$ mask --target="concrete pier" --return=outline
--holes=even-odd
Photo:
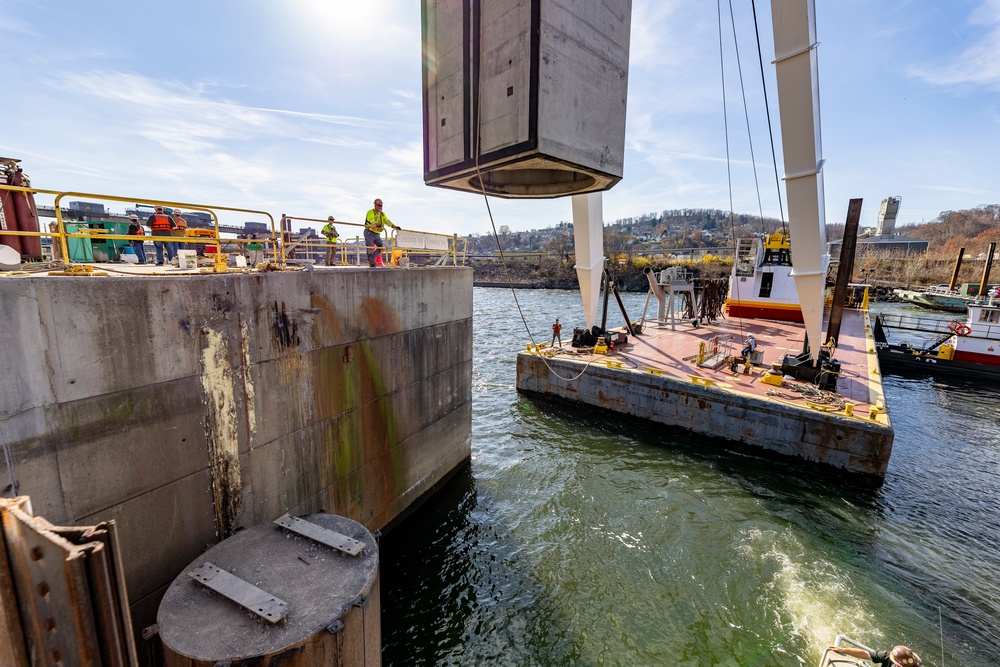
[[[113,518],[119,524],[130,603],[136,628],[152,623],[159,600],[172,579],[207,547],[244,528],[284,515],[325,511],[352,518],[374,531],[392,524],[470,459],[472,351],[472,270],[465,268],[390,269],[386,268],[160,277],[13,277],[0,279],[0,444],[0,487],[4,496],[30,495],[36,513],[57,524],[89,524]]]

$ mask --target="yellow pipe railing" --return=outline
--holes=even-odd
[[[282,229],[284,234],[284,223],[293,221],[315,223],[323,225],[329,222],[335,225],[351,227],[365,228],[365,223],[350,222],[346,220],[335,220],[296,216],[282,215]],[[321,248],[325,249],[329,246],[325,238],[314,244],[305,239],[293,245],[309,248]],[[348,265],[347,257],[348,247],[347,241],[342,241],[338,249],[342,265]],[[361,243],[363,236],[355,236],[353,247],[357,248],[368,247]],[[389,236],[387,248],[382,253],[387,252],[391,254],[394,244],[393,236]],[[322,226],[319,234],[322,236]]]
[[[66,197],[75,197],[133,204],[139,202],[148,206],[161,206],[208,213],[212,218],[214,225],[214,236],[148,237],[154,243],[178,243],[194,245],[217,245],[216,263],[223,261],[223,245],[248,246],[252,244],[263,244],[273,249],[273,256],[282,265],[287,263],[286,250],[291,246],[300,246],[312,250],[319,248],[326,250],[330,246],[326,240],[318,240],[315,244],[307,239],[293,244],[290,237],[285,239],[284,223],[293,221],[324,224],[331,221],[327,219],[282,215],[280,227],[276,227],[274,217],[266,211],[198,203],[71,191],[57,191],[38,188],[12,186],[0,184],[0,190],[54,196],[53,207],[57,230],[39,231],[2,230],[3,235],[34,237],[53,237],[53,244],[58,239],[61,261],[67,266],[73,263],[70,258],[68,238],[92,239],[100,232],[79,230],[72,232],[67,231],[61,204]],[[270,239],[222,238],[217,210],[265,216],[270,222]],[[458,266],[460,254],[464,265],[468,241],[458,236],[438,233],[406,230],[425,235],[449,238],[447,254],[451,255],[452,263]],[[343,266],[348,264],[348,253],[353,247],[357,252],[359,265],[361,250],[367,248],[360,235],[351,240],[346,239],[337,244],[337,253]],[[141,237],[105,233],[101,230],[99,239],[110,241],[147,241],[147,234]],[[439,255],[441,250],[409,249],[401,249],[405,255]],[[395,230],[388,238],[387,247],[380,252],[391,257],[397,245]],[[364,228],[366,224],[334,219],[336,225]],[[460,241],[464,245],[459,252]]]
[[[68,261],[68,247],[66,241],[66,233],[60,205],[63,198],[69,196],[85,198],[94,198],[103,200],[130,203],[140,201],[148,205],[159,206],[166,206],[188,210],[207,211],[213,218],[215,229],[215,236],[220,242],[216,258],[217,264],[221,259],[221,236],[219,228],[219,220],[215,210],[245,213],[266,216],[270,221],[272,241],[275,245],[276,256],[279,248],[275,234],[275,225],[273,216],[269,212],[256,210],[223,206],[210,206],[206,204],[165,200],[158,200],[141,197],[124,197],[94,193],[68,192],[57,193],[54,203],[55,214],[61,235],[61,243],[64,254],[64,261]],[[281,247],[281,264],[284,264],[284,251]],[[114,238],[109,236],[104,238]]]

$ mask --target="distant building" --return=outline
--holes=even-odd
[[[901,197],[896,196],[886,198],[881,203],[878,222],[873,236],[862,237],[857,240],[856,253],[860,255],[869,252],[882,252],[888,254],[898,255],[919,254],[926,253],[928,246],[928,241],[914,239],[894,234],[896,219],[901,201]],[[827,251],[832,258],[839,258],[842,240],[835,240],[827,243]]]
[[[69,210],[77,212],[81,212],[93,215],[105,215],[105,208],[103,204],[81,201],[71,201],[69,204]]]
[[[926,253],[928,248],[928,241],[915,239],[899,235],[888,238],[875,236],[858,239],[856,249],[858,255],[869,252],[882,252],[899,255],[906,254],[919,254]],[[827,242],[827,250],[831,258],[839,258],[842,240],[838,240]]]
[[[187,222],[189,227],[208,228],[214,227],[214,221],[211,214],[203,211],[185,211],[182,215]]]

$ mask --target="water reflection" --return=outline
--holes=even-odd
[[[886,480],[878,490],[856,487],[849,479],[724,446],[715,441],[556,403],[527,399],[514,392],[514,353],[522,340],[504,290],[475,290],[473,464],[382,542],[384,663],[388,665],[491,664],[729,664],[784,665],[816,664],[821,648],[842,632],[877,646],[912,643],[926,657],[941,655],[938,636],[944,630],[946,663],[981,663],[1000,639],[1000,556],[996,555],[1000,443],[994,420],[998,392],[971,385],[887,376],[885,387],[897,436]],[[518,294],[532,327],[543,333],[552,319],[579,310],[577,294],[539,291]]]

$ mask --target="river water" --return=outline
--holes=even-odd
[[[383,663],[390,665],[817,665],[822,650],[840,632],[878,649],[904,642],[921,654],[926,664],[944,664],[994,664],[1000,633],[1000,436],[996,423],[1000,390],[958,383],[887,375],[885,389],[896,434],[886,481],[878,490],[858,489],[847,480],[725,449],[724,444],[670,429],[524,397],[515,391],[515,354],[528,339],[509,289],[474,289],[474,357],[472,465],[382,541]],[[522,290],[516,294],[536,341],[549,341],[551,321],[560,316],[566,341],[582,318],[579,294],[570,291]],[[626,294],[629,317],[638,319],[646,295]],[[623,322],[612,301],[609,328]]]

